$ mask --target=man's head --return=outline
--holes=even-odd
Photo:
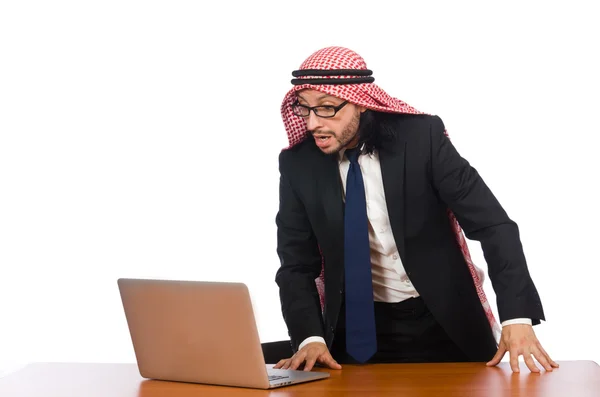
[[[342,99],[311,89],[305,89],[296,92],[296,101],[293,107],[294,114],[305,119],[307,132],[311,134],[320,150],[327,154],[337,154],[341,149],[354,147],[359,141],[358,131],[360,116],[367,108],[355,105]]]
[[[303,62],[298,70],[293,71],[292,87],[285,96],[281,105],[281,114],[288,137],[289,149],[309,136],[317,137],[317,144],[324,153],[335,153],[345,147],[350,147],[358,142],[359,123],[363,124],[361,129],[369,130],[369,125],[360,114],[368,115],[367,110],[386,113],[422,113],[400,100],[392,97],[375,84],[371,71],[362,57],[352,50],[342,47],[329,47],[316,51]],[[335,106],[334,116],[330,118],[318,117],[312,109],[308,112],[306,107],[325,106]]]

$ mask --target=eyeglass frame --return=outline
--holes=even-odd
[[[339,105],[335,106],[331,105],[321,105],[312,107],[300,104],[297,100],[291,106],[292,111],[294,115],[304,118],[309,118],[311,110],[317,117],[324,118],[331,118],[335,117],[338,112],[347,104],[350,102],[346,100]],[[334,111],[333,115],[329,116],[321,116],[314,110],[318,108],[322,108],[333,109]],[[294,112],[294,107],[301,107],[308,110],[308,114],[304,116],[303,115],[299,115]]]

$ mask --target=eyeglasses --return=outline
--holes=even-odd
[[[309,117],[311,109],[315,114],[317,116],[323,118],[331,118],[335,116],[349,101],[343,101],[339,106],[326,105],[311,107],[299,104],[300,103],[296,102],[291,106],[293,113],[297,116],[307,118],[305,117]]]

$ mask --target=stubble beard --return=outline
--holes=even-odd
[[[351,120],[342,131],[339,137],[335,135],[330,131],[328,131],[337,142],[337,145],[329,149],[325,150],[321,149],[325,154],[334,155],[338,153],[343,149],[347,147],[350,143],[354,144],[355,139],[358,132],[358,128],[360,119],[360,113],[356,113]]]

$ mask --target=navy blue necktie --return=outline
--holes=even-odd
[[[366,362],[377,350],[371,265],[365,192],[362,174],[358,163],[359,149],[346,150],[345,154],[350,162],[346,185],[344,231],[345,287],[346,321],[346,352],[360,363]]]

